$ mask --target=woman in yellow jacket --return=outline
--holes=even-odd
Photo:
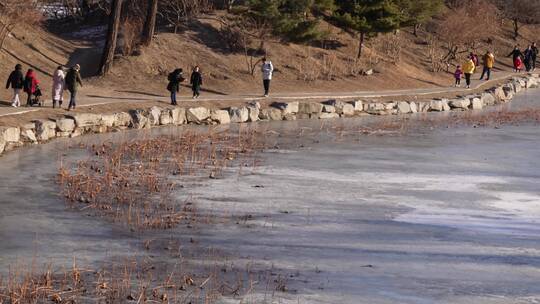
[[[471,77],[474,72],[476,67],[471,57],[469,56],[468,56],[466,61],[463,65],[462,67],[464,75],[465,75],[466,83],[466,88],[470,88],[471,81]]]

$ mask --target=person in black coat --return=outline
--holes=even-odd
[[[21,91],[24,87],[24,77],[22,71],[22,67],[19,63],[15,67],[14,71],[11,72],[7,81],[6,88],[7,89],[12,88],[13,90],[12,106],[15,107],[19,107],[20,105],[20,93]]]
[[[518,62],[524,57],[522,52],[520,50],[518,45],[517,44],[507,57],[512,57],[512,59],[514,66],[514,71],[517,72],[521,69],[518,65]]]
[[[538,56],[539,51],[537,47],[536,43],[532,43],[531,50],[532,48],[532,70],[535,71],[536,67],[537,56]]]
[[[199,66],[195,66],[191,75],[190,85],[191,84],[192,86],[193,96],[194,100],[200,96],[200,89],[203,83],[202,76]]]
[[[524,57],[524,62],[526,69],[527,72],[529,72],[532,70],[533,66],[533,52],[532,45],[528,47],[527,48],[523,53]]]
[[[183,76],[183,70],[180,68],[175,70],[168,75],[168,79],[169,83],[168,82],[167,90],[170,91],[171,95],[171,105],[177,105],[177,100],[176,98],[177,94],[180,90],[180,83],[184,81],[185,80]]]

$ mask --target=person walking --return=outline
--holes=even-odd
[[[455,85],[453,86],[457,87],[460,87],[461,84],[461,80],[463,76],[463,72],[460,65],[457,65],[456,68],[455,73],[454,71]]]
[[[531,45],[532,53],[532,67],[533,73],[536,69],[536,59],[538,56],[538,47],[536,47],[536,42],[533,42],[532,47]]]
[[[80,65],[76,64],[68,71],[65,77],[65,86],[70,93],[70,100],[67,111],[69,111],[76,108],[76,99],[79,88],[83,86],[82,80],[80,74]]]
[[[514,71],[517,72],[518,72],[522,69],[521,64],[522,66],[522,59],[521,59],[523,56],[522,52],[520,50],[518,45],[517,44],[507,57],[512,57],[514,67]]]
[[[533,60],[533,54],[532,45],[531,45],[527,47],[523,54],[524,58],[524,64],[527,72],[529,72],[532,70]]]
[[[17,64],[14,69],[10,74],[7,81],[6,88],[7,89],[12,88],[13,90],[12,106],[15,107],[20,107],[20,93],[23,88],[24,88],[24,77],[22,71],[22,66],[19,64]]]
[[[487,53],[483,56],[483,70],[480,79],[481,80],[486,76],[487,76],[486,80],[490,80],[491,75],[491,71],[493,67],[495,62],[495,58],[494,54],[490,51],[489,50],[485,52]]]
[[[53,75],[52,94],[53,108],[55,108],[57,103],[60,108],[61,108],[63,101],[63,96],[65,85],[65,74],[62,66],[59,66],[56,70]]]
[[[479,59],[477,55],[473,52],[470,52],[469,56],[470,56],[475,66],[475,68],[474,72],[476,72],[476,69],[479,65]]]
[[[24,83],[24,90],[27,94],[27,100],[26,107],[31,106],[33,105],[33,101],[32,99],[33,95],[37,92],[39,83],[40,83],[38,79],[36,74],[33,69],[29,69],[26,74],[25,76]]]
[[[200,94],[200,89],[203,83],[202,74],[201,74],[199,66],[195,66],[191,75],[190,85],[191,84],[192,85],[193,97],[194,99],[199,98]]]
[[[465,76],[466,82],[466,88],[469,89],[471,84],[471,77],[475,70],[475,65],[473,59],[472,60],[471,56],[468,56],[466,61],[464,65],[463,66],[463,72]]]
[[[180,90],[180,83],[184,81],[183,73],[183,69],[179,68],[177,69],[176,69],[168,75],[168,79],[169,83],[168,82],[167,90],[170,91],[171,103],[171,105],[177,105],[177,94]]]
[[[271,61],[267,60],[267,58],[263,58],[262,61],[262,65],[261,70],[263,78],[264,96],[264,97],[268,97],[269,95],[270,85],[272,78],[274,70],[274,69],[273,65]]]

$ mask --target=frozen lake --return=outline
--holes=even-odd
[[[416,132],[402,136],[361,136],[352,140],[337,140],[326,136],[314,138],[281,138],[282,149],[271,149],[261,154],[261,166],[207,182],[190,190],[199,209],[244,218],[240,223],[212,224],[194,233],[199,243],[228,253],[227,261],[241,265],[250,263],[263,270],[271,269],[286,275],[283,280],[288,293],[255,291],[244,301],[257,303],[338,303],[540,303],[540,126],[531,124],[498,128],[455,128]],[[84,263],[95,263],[114,256],[131,254],[140,250],[140,238],[100,219],[66,209],[54,181],[60,160],[87,158],[82,151],[66,154],[67,141],[57,141],[50,144],[24,149],[0,158],[0,266],[3,271],[19,261],[34,259],[69,264],[74,256]],[[320,122],[295,121],[274,125],[276,132],[301,128],[316,128]],[[136,136],[135,131],[124,134],[86,137],[78,140],[116,140]],[[530,93],[520,97],[522,105],[531,105],[540,96]],[[170,134],[171,129],[151,130],[152,134]],[[239,300],[222,299],[229,304]]]

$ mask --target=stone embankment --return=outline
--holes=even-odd
[[[258,102],[249,103],[243,107],[233,107],[226,109],[210,109],[203,107],[184,108],[180,107],[153,107],[149,109],[138,109],[110,114],[73,113],[58,119],[33,121],[21,127],[0,127],[0,154],[25,145],[43,143],[55,138],[74,137],[89,133],[101,133],[131,129],[144,129],[157,126],[193,124],[206,124],[210,125],[264,121],[274,121],[304,119],[327,119],[365,115],[398,115],[429,112],[480,110],[485,107],[508,102],[518,93],[524,89],[537,88],[540,82],[538,75],[529,75],[522,77],[515,77],[509,80],[505,84],[491,88],[480,94],[469,95],[451,99],[437,99],[422,101],[407,101],[381,102],[357,100],[348,102],[333,100],[322,102],[276,102],[267,108],[262,108]]]

